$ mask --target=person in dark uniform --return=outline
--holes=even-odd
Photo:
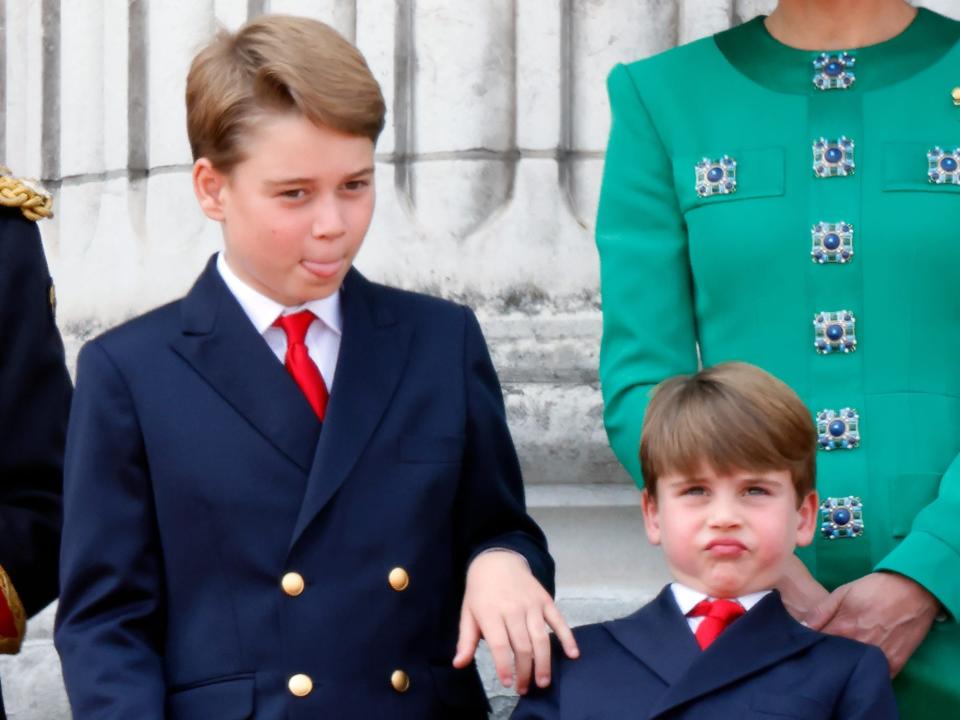
[[[11,176],[5,168],[0,168],[0,653],[17,654],[24,637],[26,618],[40,611],[58,596],[58,559],[62,513],[62,472],[65,431],[72,389],[65,363],[63,345],[54,319],[55,293],[43,252],[36,221],[50,214],[50,197]],[[6,717],[0,697],[0,718]]]

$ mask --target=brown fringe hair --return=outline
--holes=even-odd
[[[222,31],[195,56],[188,75],[186,93],[188,135],[194,159],[206,156],[219,171],[229,173],[236,164],[244,160],[243,139],[258,119],[268,112],[297,112],[316,124],[353,135],[368,137],[375,143],[384,126],[385,106],[380,88],[359,51],[330,26],[316,20],[282,15],[266,15],[249,22],[234,33]]]
[[[775,377],[755,366],[739,362],[728,362],[704,369],[693,375],[672,377],[655,388],[644,419],[640,447],[641,468],[648,492],[655,498],[658,477],[673,473],[695,475],[704,463],[717,472],[790,470],[798,503],[815,487],[816,431],[809,411],[792,389]]]

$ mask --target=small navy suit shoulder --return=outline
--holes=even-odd
[[[554,681],[548,689],[533,691],[519,703],[512,717],[516,720],[604,720],[624,718],[707,720],[722,718],[780,717],[807,720],[891,720],[898,717],[885,658],[879,648],[813,631],[790,618],[776,592],[772,592],[726,630],[707,650],[701,651],[668,586],[656,598],[634,614],[618,620],[579,627],[574,632],[581,651],[580,659],[568,660],[555,644]]]

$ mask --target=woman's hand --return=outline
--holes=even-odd
[[[814,629],[876,645],[885,653],[889,664],[891,677],[896,676],[926,636],[941,607],[936,598],[920,585],[907,577],[894,573],[881,572],[870,574],[839,587],[807,617],[807,624]]]
[[[791,555],[786,571],[777,586],[784,605],[790,615],[800,622],[809,624],[809,617],[818,607],[823,605],[830,595],[829,591],[812,576],[807,568],[797,556]]]

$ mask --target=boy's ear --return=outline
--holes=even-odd
[[[819,497],[817,492],[813,490],[806,495],[802,500],[798,509],[798,520],[796,542],[797,546],[807,546],[811,544],[813,540],[817,525],[817,520],[819,512]]]
[[[658,514],[658,510],[656,498],[645,488],[642,492],[641,497],[641,504],[644,523],[646,534],[650,543],[654,545],[659,545],[661,540],[660,524]]]
[[[221,195],[226,181],[225,175],[215,168],[207,157],[201,157],[194,164],[192,174],[194,191],[201,209],[208,218],[217,221],[223,221],[224,215]]]

